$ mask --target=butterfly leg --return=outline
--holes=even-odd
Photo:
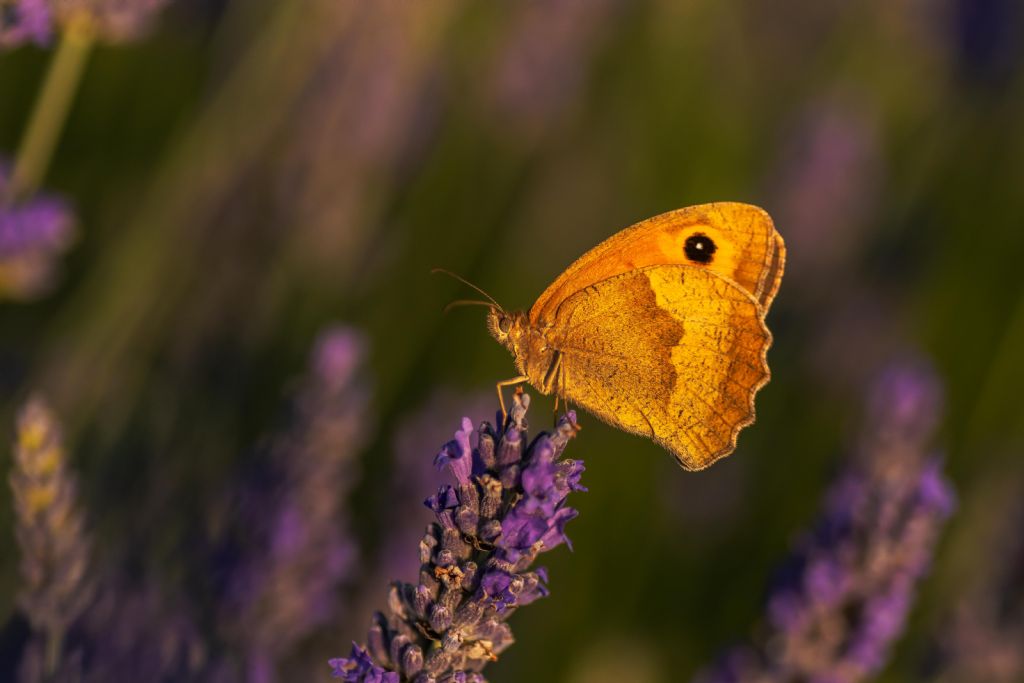
[[[503,397],[502,391],[503,387],[521,384],[529,380],[528,376],[521,375],[514,378],[498,382],[496,385],[499,401],[502,413],[502,418],[503,424],[507,419],[507,412]]]
[[[551,365],[545,375],[543,388],[545,393],[555,393],[555,399],[553,413],[553,426],[557,426],[558,418],[558,410],[561,396],[558,390],[562,374],[561,361],[562,355],[560,351],[555,351]]]
[[[557,427],[558,421],[557,407],[559,398],[565,394],[566,378],[566,374],[564,369],[559,365],[557,377],[554,379],[557,386],[555,390],[556,399],[555,418],[555,427]],[[570,409],[570,401],[566,398],[562,398],[565,408],[565,413],[568,413]],[[578,433],[582,427],[577,423],[573,424],[574,431]]]

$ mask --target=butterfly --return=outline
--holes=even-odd
[[[491,335],[512,353],[519,375],[496,385],[503,410],[502,387],[528,382],[541,392],[580,406],[612,426],[653,439],[671,453],[688,470],[701,470],[734,450],[739,430],[755,421],[754,396],[771,378],[765,355],[773,339],[764,320],[779,287],[785,265],[785,245],[766,211],[748,204],[725,202],[686,207],[644,220],[608,238],[575,261],[540,296],[528,312],[507,312],[491,298],[487,322]]]

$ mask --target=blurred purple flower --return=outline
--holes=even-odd
[[[872,212],[881,186],[883,170],[876,117],[862,105],[863,99],[851,94],[811,102],[798,113],[784,142],[770,181],[770,196],[767,205],[786,237],[788,248],[787,277],[799,279],[804,284],[825,282],[838,290],[844,286],[844,267],[854,261],[867,233],[865,222]],[[820,291],[812,286],[803,288],[812,293]]]
[[[407,680],[419,683],[484,681],[479,671],[513,642],[507,618],[515,609],[547,594],[547,577],[543,569],[529,570],[538,554],[568,542],[563,527],[578,513],[564,504],[570,491],[584,490],[580,484],[583,462],[560,458],[567,443],[576,432],[575,413],[563,415],[553,434],[542,433],[527,447],[525,415],[530,401],[528,395],[516,394],[506,430],[500,434],[486,421],[477,431],[478,447],[471,449],[469,441],[472,425],[465,419],[454,440],[443,446],[436,462],[450,467],[458,486],[446,485],[425,501],[436,517],[420,544],[421,569],[418,584],[396,583],[391,586],[386,614],[375,614],[365,649],[355,644],[349,657],[330,660],[335,677],[362,683]]]
[[[58,258],[70,245],[74,236],[75,218],[68,205],[61,199],[48,195],[37,195],[22,202],[9,198],[10,168],[5,164],[0,162],[0,298],[29,299],[43,294],[53,283]]]
[[[46,45],[50,40],[52,32],[52,18],[48,0],[0,0],[0,49],[12,48],[27,43],[34,43],[38,45]]]
[[[26,403],[18,416],[13,468],[10,477],[16,519],[15,534],[21,550],[21,586],[16,601],[31,625],[37,640],[38,666],[47,676],[58,671],[63,641],[69,627],[83,612],[93,595],[93,584],[89,575],[90,545],[83,518],[77,509],[77,484],[68,467],[60,430],[55,418],[43,401],[35,397]]]
[[[787,275],[798,296],[786,298],[790,306],[819,308],[814,317],[821,322],[810,329],[803,357],[825,391],[838,390],[844,394],[863,392],[864,379],[904,347],[898,301],[891,290],[881,291],[857,271],[871,242],[873,218],[887,173],[877,112],[859,92],[840,91],[813,98],[797,111],[783,138],[776,163],[772,167],[765,204],[787,238]]]
[[[277,664],[302,638],[340,614],[339,590],[351,576],[357,554],[341,506],[355,479],[355,458],[363,446],[367,429],[367,391],[360,376],[365,354],[363,337],[350,329],[337,327],[324,332],[316,343],[308,374],[294,399],[294,413],[287,433],[270,442],[268,483],[243,491],[237,517],[244,525],[241,555],[228,583],[225,614],[229,639],[247,653],[247,681],[275,681]]]
[[[543,132],[577,99],[584,86],[590,61],[623,5],[619,0],[560,0],[542,5],[529,3],[513,5],[513,16],[506,20],[510,28],[503,41],[490,83],[493,106],[503,122],[523,134],[536,135]]]
[[[858,455],[826,495],[822,516],[814,530],[802,540],[784,576],[773,589],[767,604],[768,635],[758,645],[735,650],[697,680],[708,682],[805,680],[850,683],[863,680],[881,669],[886,663],[891,645],[901,634],[914,597],[916,583],[926,574],[943,522],[953,513],[954,497],[948,482],[941,476],[938,458],[927,454],[927,444],[937,420],[936,413],[941,402],[936,379],[917,365],[894,368],[882,376],[869,403],[869,417]]]
[[[81,679],[84,683],[103,683],[109,681],[162,681],[197,680],[206,665],[207,649],[186,596],[166,594],[152,579],[145,579],[140,583],[118,576],[102,582],[97,592],[97,596],[74,631],[73,652],[84,653],[86,662]]]
[[[285,217],[278,224],[289,226],[290,240],[305,277],[320,278],[335,285],[360,265],[360,259],[371,246],[383,243],[378,224],[387,187],[422,163],[439,124],[441,103],[437,90],[443,63],[445,37],[463,5],[462,0],[443,0],[424,3],[323,3],[317,8],[332,34],[301,88],[277,173],[277,207]]]

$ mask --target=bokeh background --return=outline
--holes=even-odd
[[[775,1],[565,0],[517,3],[175,0],[137,40],[99,45],[91,52],[42,188],[74,207],[76,241],[55,258],[47,289],[0,302],[0,443],[13,443],[16,410],[30,393],[46,397],[61,423],[95,557],[187,611],[211,659],[231,650],[216,622],[218,591],[210,551],[248,508],[226,504],[226,493],[264,460],[260,446],[278,432],[319,334],[341,323],[363,335],[365,400],[334,513],[359,550],[335,596],[345,606],[282,653],[277,680],[330,680],[325,656],[345,654],[387,592],[392,552],[415,558],[417,535],[430,516],[417,506],[437,485],[427,465],[467,413],[477,421],[493,414],[493,383],[514,373],[510,357],[487,336],[481,309],[440,310],[473,292],[429,269],[447,267],[483,287],[507,308],[525,308],[567,264],[603,238],[640,219],[681,206],[719,200],[755,202],[768,210],[789,247],[788,269],[772,313],[771,383],[758,397],[758,424],[744,431],[736,453],[704,473],[685,473],[659,447],[581,416],[584,429],[570,450],[588,464],[572,544],[547,555],[552,596],[513,615],[517,643],[487,671],[492,681],[683,681],[757,629],[769,580],[800,532],[812,524],[824,491],[858,434],[866,389],[884,366],[907,357],[931,362],[946,391],[944,415],[936,442],[960,499],[909,623],[879,681],[923,681],[933,640],[968,589],[1007,559],[997,533],[1024,489],[1024,279],[1024,8],[1013,0]],[[27,46],[0,52],[0,151],[13,158],[54,50]],[[10,490],[0,488],[0,680],[13,676],[30,631],[15,606],[20,579]],[[535,395],[534,427],[547,427],[550,400]]]

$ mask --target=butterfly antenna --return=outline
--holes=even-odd
[[[489,307],[493,307],[492,302],[477,300],[455,300],[446,305],[443,310],[443,314],[447,314],[452,309],[463,306],[476,305],[480,305]]]
[[[503,313],[505,312],[498,302],[486,292],[479,287],[473,284],[455,273],[442,268],[435,268],[431,270],[432,275],[438,273],[445,274],[470,287],[481,294],[489,300],[490,304],[483,304],[485,305],[489,305],[493,304],[497,309]],[[452,302],[454,304],[460,302]],[[481,303],[485,302],[477,302]]]

